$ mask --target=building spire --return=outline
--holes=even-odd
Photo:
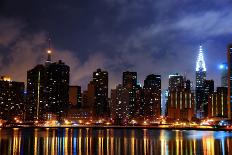
[[[51,63],[51,56],[52,52],[51,47],[51,39],[49,36],[48,41],[48,45],[47,54],[47,58],[46,63]]]
[[[203,50],[201,44],[199,47],[199,52],[196,64],[196,71],[206,71],[206,67],[204,59]]]

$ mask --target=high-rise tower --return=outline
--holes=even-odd
[[[49,47],[47,51],[48,56],[45,65],[41,64],[36,66],[32,69],[27,72],[27,106],[26,110],[27,110],[26,120],[30,121],[39,120],[46,120],[50,114],[57,116],[60,118],[64,113],[69,101],[69,74],[70,70],[69,66],[60,60],[57,62],[51,62],[51,53],[50,38],[49,40]]]
[[[204,89],[204,82],[206,78],[206,67],[204,59],[203,50],[201,45],[199,48],[199,52],[196,64],[196,108],[195,106],[196,110],[196,113],[198,118],[201,118],[202,116],[203,111]]]
[[[231,43],[228,47],[227,52],[228,68],[228,93],[227,98],[228,96],[227,100],[228,104],[228,118],[231,119],[231,111],[232,95],[232,45]]]

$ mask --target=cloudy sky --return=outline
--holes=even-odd
[[[138,81],[143,84],[145,76],[152,73],[162,75],[162,87],[166,89],[169,74],[175,73],[186,74],[189,79],[195,82],[195,64],[197,57],[199,45],[202,44],[203,46],[207,70],[207,78],[215,80],[216,86],[220,86],[220,72],[218,68],[219,64],[226,61],[226,47],[228,43],[232,42],[232,13],[231,8],[232,2],[229,0],[133,0],[70,0],[66,1],[62,0],[40,0],[36,1],[28,0],[0,0],[0,75],[10,75],[14,80],[21,81],[26,81],[26,71],[39,63],[44,63],[46,58],[46,51],[48,34],[52,37],[53,57],[53,61],[60,59],[64,60],[71,68],[71,84],[86,87],[87,83],[91,78],[92,72],[98,68],[102,68],[108,71],[110,76],[110,87],[112,88],[121,81],[123,71],[138,71]]]

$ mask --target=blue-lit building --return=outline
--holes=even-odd
[[[206,65],[204,59],[202,46],[199,47],[199,52],[196,64],[196,87],[195,91],[196,97],[196,104],[195,108],[196,112],[196,116],[199,118],[202,118],[204,111],[204,82],[206,79]]]

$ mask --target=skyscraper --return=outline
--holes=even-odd
[[[214,81],[212,80],[204,80],[204,88],[203,103],[203,108],[202,106],[203,110],[203,117],[207,117],[208,115],[208,105],[209,95],[213,94],[214,92]]]
[[[129,92],[129,115],[131,118],[135,116],[136,110],[136,91],[138,86],[137,85],[137,72],[135,72],[125,71],[127,72],[123,72],[123,80],[122,78],[123,87],[127,89]]]
[[[196,108],[197,117],[200,118],[202,117],[203,110],[204,96],[204,81],[206,78],[206,67],[204,59],[202,46],[199,47],[199,52],[198,57],[196,63],[196,91],[195,89],[196,93],[196,105],[195,110]]]
[[[231,43],[228,47],[227,51],[228,71],[228,96],[227,94],[228,100],[227,98],[228,106],[228,118],[231,119],[231,111],[232,111],[231,109],[232,105],[231,107],[232,101],[232,45]]]
[[[12,81],[9,77],[3,76],[1,77],[0,78],[0,119],[8,120],[9,121],[13,121],[14,119],[14,117],[18,117],[21,119],[23,119],[25,105],[24,90],[24,82],[18,82]]]
[[[38,65],[32,69],[27,72],[27,120],[32,121],[36,119],[41,120],[46,119],[46,113],[50,113],[59,117],[60,118],[66,109],[69,102],[69,66],[65,65],[65,63],[60,60],[57,62],[51,63],[51,51],[49,48],[47,52],[48,56],[45,65]]]
[[[182,76],[178,74],[174,74],[176,75],[170,75],[169,78],[169,84],[168,103],[167,109],[168,119],[170,121],[174,121],[178,119],[181,120],[185,121],[189,121],[192,119],[194,112],[194,103],[195,105],[194,98],[194,93],[191,92],[191,81],[189,80],[184,80],[186,79]]]
[[[142,100],[144,105],[143,112],[143,116],[149,118],[155,117],[156,118],[160,116],[161,114],[161,75],[157,75],[151,74],[152,75],[148,75],[144,81],[143,93]]]
[[[127,123],[129,117],[129,113],[128,109],[129,105],[129,91],[120,84],[116,86],[116,89],[112,89],[111,92],[111,115],[115,122],[115,124],[120,124]]]
[[[44,91],[46,86],[45,83],[45,66],[43,65],[37,65],[37,66],[27,72],[27,95],[26,99],[27,101],[26,116],[26,120],[28,121],[32,121],[35,119],[40,119],[40,121],[43,117],[43,113],[46,113],[48,104],[47,103],[45,91]]]
[[[96,69],[98,70],[93,73],[93,82],[95,91],[95,95],[94,108],[93,112],[96,118],[108,117],[109,115],[109,111],[108,94],[108,73],[107,71],[103,71],[100,69]]]

